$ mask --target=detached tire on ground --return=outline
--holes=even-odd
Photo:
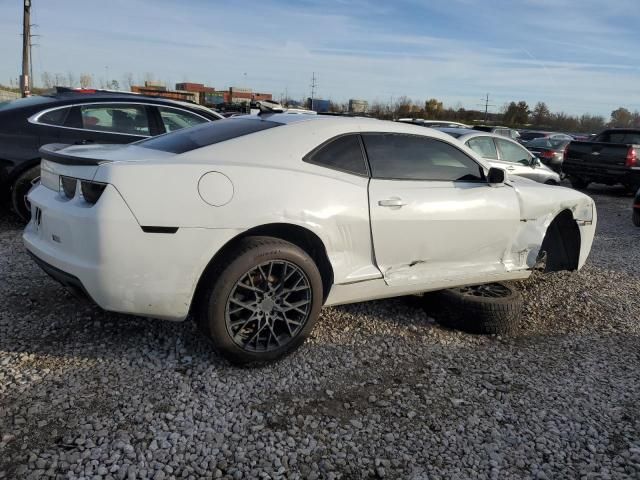
[[[220,353],[235,364],[256,364],[275,360],[287,354],[302,344],[308,336],[317,320],[323,301],[323,287],[321,275],[313,259],[298,246],[276,238],[255,236],[244,238],[215,265],[208,271],[202,281],[198,302],[197,320],[200,328],[212,341]]]
[[[11,197],[12,207],[14,211],[25,223],[29,221],[31,216],[30,208],[27,204],[26,197],[33,185],[33,183],[40,175],[40,166],[36,166],[31,168],[24,172],[16,179],[11,192]]]
[[[500,334],[511,333],[517,329],[523,304],[522,295],[512,286],[505,283],[493,283],[489,284],[448,289],[437,293],[439,312],[436,318],[442,325],[474,334]]]

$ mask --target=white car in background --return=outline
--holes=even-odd
[[[271,361],[301,344],[314,326],[321,307],[462,286],[527,278],[544,250],[547,270],[577,270],[583,265],[591,248],[596,222],[595,202],[575,190],[543,185],[524,179],[506,179],[504,170],[493,168],[474,151],[445,133],[412,125],[361,118],[275,114],[237,117],[176,132],[128,145],[43,146],[42,182],[31,191],[32,219],[24,233],[25,246],[43,270],[73,289],[83,291],[104,310],[182,321],[192,310],[200,326],[224,355],[237,362]]]
[[[445,128],[464,128],[466,129],[471,128],[469,125],[458,122],[453,121],[439,120],[429,120],[414,118],[400,118],[396,121],[398,122],[416,125],[432,128],[444,127]]]
[[[538,158],[519,143],[502,135],[470,129],[450,128],[438,128],[438,130],[444,132],[457,139],[473,150],[492,166],[504,169],[511,175],[516,175],[550,185],[559,185],[561,181],[560,175],[556,172],[542,163]]]

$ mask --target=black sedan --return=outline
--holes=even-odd
[[[148,137],[223,118],[218,113],[198,105],[156,97],[147,97],[132,93],[58,88],[49,94],[0,103],[0,198],[4,201],[10,200],[14,210],[23,220],[28,220],[30,213],[25,198],[33,183],[39,176],[39,149],[42,145],[50,143],[81,144],[96,143],[130,143]]]
[[[534,139],[527,143],[526,148],[537,156],[541,161],[543,163],[553,170],[562,175],[562,163],[563,161],[565,148],[570,143],[571,139],[556,139],[543,137]]]

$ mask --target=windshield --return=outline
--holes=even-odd
[[[282,125],[280,123],[253,118],[240,117],[205,124],[180,130],[156,137],[137,142],[138,146],[177,154],[184,153],[199,148]]]

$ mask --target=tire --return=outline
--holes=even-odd
[[[200,328],[211,340],[218,351],[231,362],[238,364],[260,364],[281,358],[301,345],[308,336],[317,320],[323,301],[323,284],[318,268],[310,256],[300,248],[288,242],[270,237],[248,237],[241,240],[235,248],[205,274],[197,307],[197,321]],[[283,286],[291,291],[287,293],[282,291]],[[292,303],[300,308],[292,308]]]
[[[586,189],[588,186],[590,182],[578,177],[570,176],[572,177],[569,177],[570,182],[573,188],[578,189]]]
[[[13,185],[11,193],[11,202],[14,212],[26,223],[30,220],[31,214],[30,208],[27,203],[26,197],[33,185],[33,183],[40,175],[40,166],[38,165],[29,169],[21,174],[16,180]]]
[[[633,210],[632,219],[633,223],[636,227],[640,227],[640,209],[635,209]]]
[[[449,289],[438,292],[439,316],[438,320],[442,325],[474,334],[502,334],[511,333],[517,330],[523,304],[522,298],[519,292],[510,285],[503,283],[492,283],[484,285]]]

